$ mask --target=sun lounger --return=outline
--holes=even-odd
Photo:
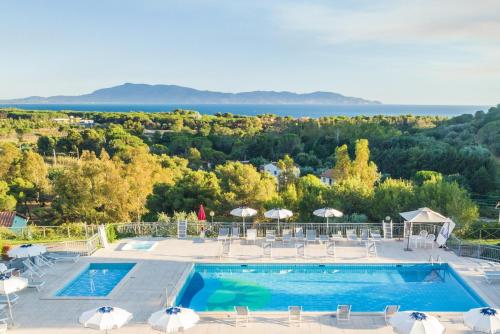
[[[336,317],[337,315],[337,323],[341,322],[342,321],[349,321],[350,319],[352,305],[338,305],[337,308]]]
[[[316,230],[313,230],[310,229],[306,230],[306,242],[308,243],[312,242],[315,243],[317,241],[316,236]]]
[[[232,240],[239,239],[240,235],[238,234],[240,234],[239,227],[232,227],[231,232],[231,238]]]
[[[11,274],[18,269],[15,268],[11,268],[9,269],[5,264],[1,263],[0,264],[0,274],[3,274],[8,276],[13,275]]]
[[[376,243],[372,241],[368,242],[366,242],[366,247],[367,257],[377,257],[377,254]]]
[[[296,257],[299,258],[304,258],[305,256],[305,247],[304,243],[296,243],[295,247],[296,249]]]
[[[28,288],[35,288],[39,293],[42,290],[45,284],[45,281],[37,281],[28,278]]]
[[[283,229],[282,236],[283,245],[284,244],[290,244],[292,241],[292,234],[290,229]]]
[[[379,230],[371,229],[370,232],[370,236],[373,242],[374,241],[381,241],[381,235]]]
[[[333,234],[332,233],[331,240],[336,241],[340,241],[344,239],[342,233],[342,231],[340,230],[338,231],[336,231],[338,232]]]
[[[187,238],[187,226],[188,222],[186,221],[178,221],[177,226],[177,235],[178,239],[183,239]]]
[[[217,239],[219,241],[224,241],[228,239],[229,237],[229,228],[220,228],[219,231]]]
[[[368,229],[361,229],[361,237],[360,235],[361,241],[365,241],[365,242],[369,240],[369,234]]]
[[[247,229],[246,237],[245,239],[247,243],[252,242],[255,244],[257,237],[257,230],[255,229]]]
[[[245,325],[249,323],[250,312],[247,306],[235,306],[235,310],[236,314],[235,319],[235,326],[237,327],[241,324],[245,324]]]
[[[330,241],[326,243],[326,254],[329,256],[333,256],[334,258],[336,254],[335,253],[335,243],[334,241]]]
[[[346,235],[348,240],[351,241],[358,241],[358,236],[357,238],[356,230],[354,229],[350,230],[346,230]]]
[[[272,256],[272,242],[264,242],[262,245],[263,252],[263,256],[271,258]]]
[[[46,267],[53,267],[54,265],[54,263],[45,257],[41,255],[37,255],[39,256],[34,257],[34,262],[37,266],[41,267],[45,266]]]
[[[290,306],[288,307],[289,317],[289,325],[290,325],[294,322],[295,322],[300,326],[302,318],[301,317],[302,307],[300,306]]]
[[[499,281],[500,281],[500,271],[484,271],[484,276],[486,280],[489,284]]]
[[[12,293],[7,296],[8,295],[0,295],[0,304],[8,304],[10,301],[10,304],[15,304],[19,300],[19,296],[15,293]],[[8,300],[7,298],[8,296]]]
[[[319,241],[321,244],[325,243],[329,241],[329,239],[328,235],[326,235],[320,234],[319,237]]]
[[[0,320],[0,334],[2,334],[7,333],[8,325],[8,318],[3,318],[1,319]]]
[[[79,261],[80,257],[80,254],[76,253],[45,253],[44,256],[50,260],[57,262],[70,261],[75,263]]]
[[[231,252],[231,244],[230,240],[225,240],[220,242],[220,258],[225,257],[229,257]]]
[[[390,324],[388,322],[390,318],[391,317],[396,313],[399,311],[400,307],[399,305],[387,305],[385,308],[384,313],[384,317],[386,325]]]
[[[275,230],[266,230],[266,236],[265,241],[269,243],[272,243],[276,241],[276,237]]]
[[[295,237],[296,241],[304,241],[305,238],[304,237],[303,231],[302,227],[298,227],[296,228],[295,229]]]
[[[45,272],[39,267],[35,264],[30,261],[30,259],[25,259],[27,260],[22,261],[23,265],[24,265],[31,276],[35,275],[36,276],[39,278],[42,278],[45,274]]]

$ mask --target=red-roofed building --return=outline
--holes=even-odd
[[[332,175],[333,169],[327,169],[320,175],[320,179],[322,183],[329,186],[333,185],[334,181],[334,179]]]
[[[14,231],[19,231],[21,227],[22,228],[26,227],[28,222],[28,218],[16,212],[4,211],[0,213],[0,227],[10,228]]]

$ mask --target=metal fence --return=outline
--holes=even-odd
[[[96,234],[87,239],[81,240],[74,240],[57,242],[53,242],[44,244],[49,252],[58,252],[73,253],[78,254],[84,256],[88,256],[93,254],[96,250],[100,248],[101,244],[98,234]]]
[[[81,223],[70,223],[57,226],[48,226],[28,225],[24,227],[14,227],[2,229],[0,232],[0,238],[10,239],[36,240],[51,239],[74,239],[87,238],[93,235],[97,232],[97,225],[89,225]]]
[[[470,257],[487,260],[493,261],[500,262],[500,246],[489,245],[485,244],[478,243],[474,243],[462,240],[453,235],[448,239],[447,244],[448,248],[454,251],[457,255],[465,257]]]

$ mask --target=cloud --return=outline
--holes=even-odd
[[[422,0],[418,1],[395,1],[373,2],[364,1],[352,2],[358,5],[354,7],[341,6],[333,2],[290,2],[273,7],[273,19],[279,28],[298,33],[310,34],[321,42],[330,44],[358,42],[409,43],[491,43],[500,42],[500,2],[496,0],[479,0],[475,1],[465,0]]]

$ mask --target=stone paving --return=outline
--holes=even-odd
[[[403,241],[383,241],[378,244],[378,257],[367,257],[366,250],[362,244],[344,241],[337,244],[335,258],[326,255],[325,246],[320,244],[307,245],[304,258],[296,258],[294,246],[284,246],[279,242],[273,246],[272,258],[263,258],[259,241],[256,245],[248,245],[243,241],[238,240],[233,242],[229,256],[220,257],[220,244],[214,240],[197,240],[153,239],[158,241],[157,247],[150,251],[120,250],[127,240],[121,240],[113,244],[109,248],[100,250],[90,257],[84,257],[77,263],[57,263],[44,277],[46,284],[43,290],[38,292],[34,289],[27,289],[19,293],[20,299],[13,308],[16,326],[8,332],[24,334],[33,333],[92,333],[97,331],[83,328],[77,323],[78,316],[83,312],[94,307],[109,305],[121,307],[133,313],[135,317],[130,324],[110,333],[157,333],[146,324],[147,319],[151,313],[161,308],[165,302],[167,292],[172,299],[175,291],[182,283],[193,262],[259,262],[362,263],[427,262],[430,256],[437,257],[453,266],[468,283],[492,306],[500,307],[500,284],[487,284],[482,276],[484,269],[496,267],[496,264],[474,259],[458,257],[453,253],[438,248],[416,249],[410,252],[404,251]],[[263,313],[255,314],[247,327],[234,327],[234,319],[230,313],[205,313],[197,326],[186,331],[190,333],[286,333],[392,333],[392,329],[385,325],[384,319],[379,315],[354,315],[349,324],[337,325],[335,318],[327,314],[306,314],[300,326],[289,326],[286,315],[277,313]],[[108,300],[84,299],[61,300],[53,298],[54,293],[79,272],[90,262],[132,262],[137,262],[136,267],[113,292]],[[462,324],[460,314],[437,314],[447,329],[447,333],[470,333]]]

